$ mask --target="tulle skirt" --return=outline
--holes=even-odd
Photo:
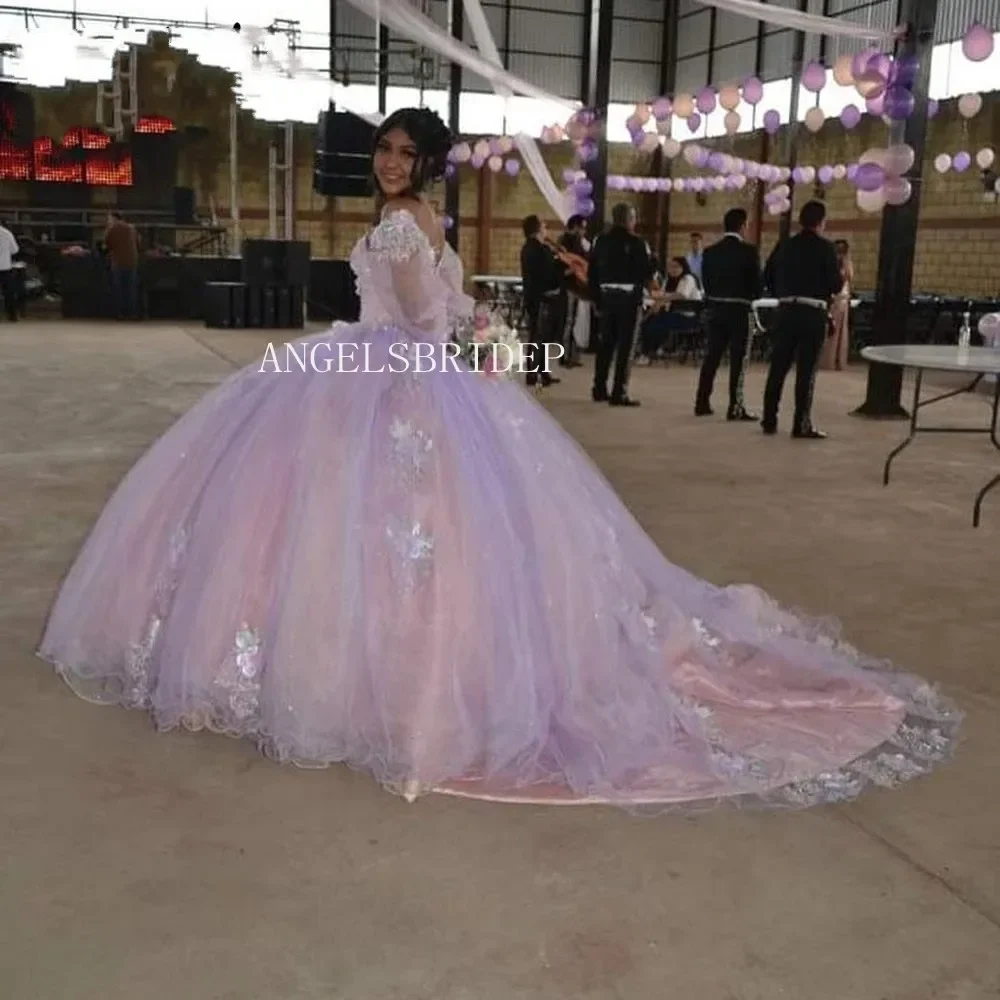
[[[60,589],[38,651],[79,695],[148,712],[159,728],[205,729],[253,740],[272,757],[306,766],[347,763],[408,798],[432,791],[513,801],[693,807],[727,802],[804,806],[854,797],[869,784],[891,785],[929,771],[953,749],[961,713],[926,682],[859,654],[830,627],[784,610],[753,586],[714,586],[667,561],[582,450],[516,382],[463,370],[397,371],[389,349],[410,338],[403,329],[348,325],[298,343],[320,358],[335,357],[337,340],[367,343],[367,372],[253,364],[225,381],[176,423],[136,464],[108,503]]]

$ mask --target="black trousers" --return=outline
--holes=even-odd
[[[576,360],[579,351],[574,334],[574,330],[581,303],[578,297],[571,292],[564,292],[564,321],[562,342],[566,352],[560,360],[560,364],[565,365]]]
[[[18,314],[20,305],[18,284],[13,269],[0,272],[0,289],[2,293],[6,315],[9,321],[14,322],[18,321]]]
[[[565,296],[561,293],[553,296],[547,296],[538,302],[526,303],[525,308],[528,321],[528,338],[524,350],[527,385],[535,385],[541,379],[542,384],[548,384],[552,379],[551,366],[560,356],[559,350],[562,346],[563,329],[565,324]]]
[[[696,401],[697,406],[707,408],[710,404],[715,378],[723,356],[727,348],[729,352],[729,411],[742,409],[744,405],[743,386],[750,339],[749,307],[737,304],[718,304],[710,307],[707,349],[700,373]]]
[[[599,340],[595,365],[594,394],[599,397],[608,396],[607,383],[613,360],[614,364],[614,374],[611,398],[625,397],[640,302],[633,292],[611,290],[602,294]]]
[[[776,427],[784,382],[794,362],[796,368],[794,431],[808,430],[811,426],[811,411],[813,392],[818,362],[828,330],[827,313],[823,310],[805,305],[789,305],[779,306],[777,322],[773,337],[772,357],[764,397],[763,426]]]

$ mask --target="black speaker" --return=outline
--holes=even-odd
[[[255,286],[276,285],[308,286],[311,244],[307,241],[291,241],[260,239],[245,240],[243,246],[242,279],[246,284]]]
[[[174,220],[176,225],[190,225],[195,223],[195,193],[192,188],[182,187],[173,187],[173,200]]]
[[[328,196],[351,197],[366,197],[369,193],[370,162],[375,131],[375,127],[360,117],[346,112],[335,112],[332,107],[320,115],[317,131],[314,171],[314,192]]]

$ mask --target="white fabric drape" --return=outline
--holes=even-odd
[[[572,201],[557,186],[533,137],[523,132],[514,137],[524,165],[531,174],[540,192],[554,213],[564,225],[572,213]],[[465,0],[464,8],[477,48],[494,66],[502,68],[502,62],[480,0]],[[511,97],[511,91],[499,82],[493,86],[498,96]]]
[[[478,75],[495,87],[499,85],[509,88],[512,93],[562,105],[572,111],[579,107],[578,103],[554,95],[521,79],[492,63],[482,55],[453,38],[450,34],[403,0],[343,0],[372,18],[379,14],[382,22],[412,41],[439,54]]]
[[[822,35],[848,37],[871,41],[893,42],[906,30],[901,27],[887,31],[846,19],[806,13],[754,0],[695,0],[698,4],[716,8],[770,24]]]

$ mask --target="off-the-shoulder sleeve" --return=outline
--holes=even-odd
[[[444,324],[444,305],[435,294],[433,251],[428,237],[420,227],[412,213],[403,208],[388,212],[372,233],[369,248],[372,258],[383,265],[382,272],[386,275],[388,287],[378,292],[394,300],[400,323],[409,329],[426,334],[441,333],[440,329]]]

